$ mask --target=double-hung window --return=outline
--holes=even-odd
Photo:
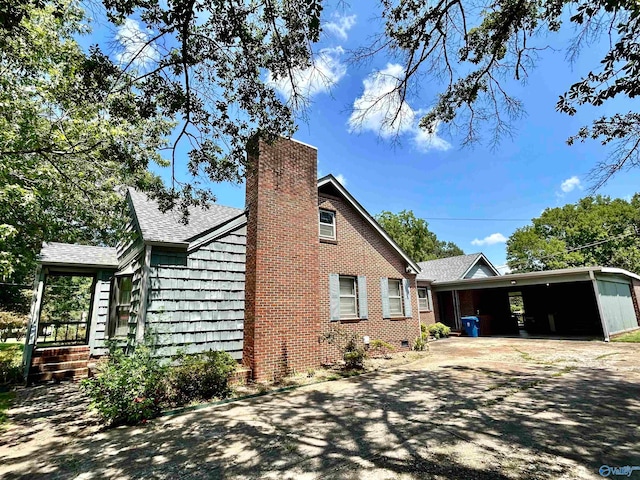
[[[402,285],[401,280],[392,279],[388,279],[388,286],[389,310],[391,316],[404,316],[403,304]]]
[[[335,212],[321,209],[319,212],[319,237],[323,239],[336,240]]]
[[[358,318],[357,286],[356,277],[344,276],[339,276],[340,296],[340,319],[351,318]]]
[[[419,309],[422,310],[431,310],[431,308],[429,304],[429,299],[428,295],[427,288],[425,288],[419,287],[418,289],[417,287],[418,295],[418,301]]]
[[[116,278],[117,286],[117,302],[115,308],[115,327],[113,331],[115,336],[118,337],[126,336],[129,331],[129,322],[131,301],[132,283],[132,276],[124,276]]]

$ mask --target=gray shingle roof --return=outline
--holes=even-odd
[[[243,213],[241,209],[214,204],[207,209],[198,207],[190,207],[189,223],[185,225],[182,221],[182,213],[177,210],[171,210],[164,213],[161,212],[156,201],[151,200],[142,193],[129,188],[129,193],[144,241],[172,242],[185,242],[214,227]]]
[[[118,262],[117,253],[116,248],[51,242],[49,243],[44,243],[40,255],[41,264],[50,265],[60,264],[84,266],[100,266],[118,268]]]
[[[465,273],[482,254],[480,253],[475,253],[464,255],[428,261],[418,263],[422,270],[417,276],[417,280],[449,281],[461,279]]]

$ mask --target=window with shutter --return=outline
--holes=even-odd
[[[422,310],[430,310],[429,306],[427,290],[428,289],[419,287],[417,289],[418,293],[418,297],[419,309]]]
[[[354,277],[340,276],[339,280],[340,286],[340,318],[358,318],[357,297],[356,277]]]
[[[404,316],[403,303],[403,299],[402,284],[400,280],[390,279],[388,281],[388,288],[389,310],[391,316]]]

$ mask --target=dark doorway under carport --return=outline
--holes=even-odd
[[[438,292],[438,299],[440,307],[440,320],[455,329],[456,323],[455,303],[459,303],[459,312],[461,316],[476,315],[480,318],[480,336],[517,334],[572,336],[604,336],[592,281],[573,282],[527,285],[515,285],[507,287],[479,288],[464,290]],[[513,312],[509,300],[510,295],[517,292],[522,296],[524,325],[518,325],[518,315]]]

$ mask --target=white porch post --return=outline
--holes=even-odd
[[[37,338],[38,327],[42,306],[42,302],[45,280],[45,274],[40,263],[36,269],[34,280],[33,294],[27,331],[25,338],[25,345],[22,362],[24,379],[27,380],[28,375],[31,364],[32,354],[36,344]]]

